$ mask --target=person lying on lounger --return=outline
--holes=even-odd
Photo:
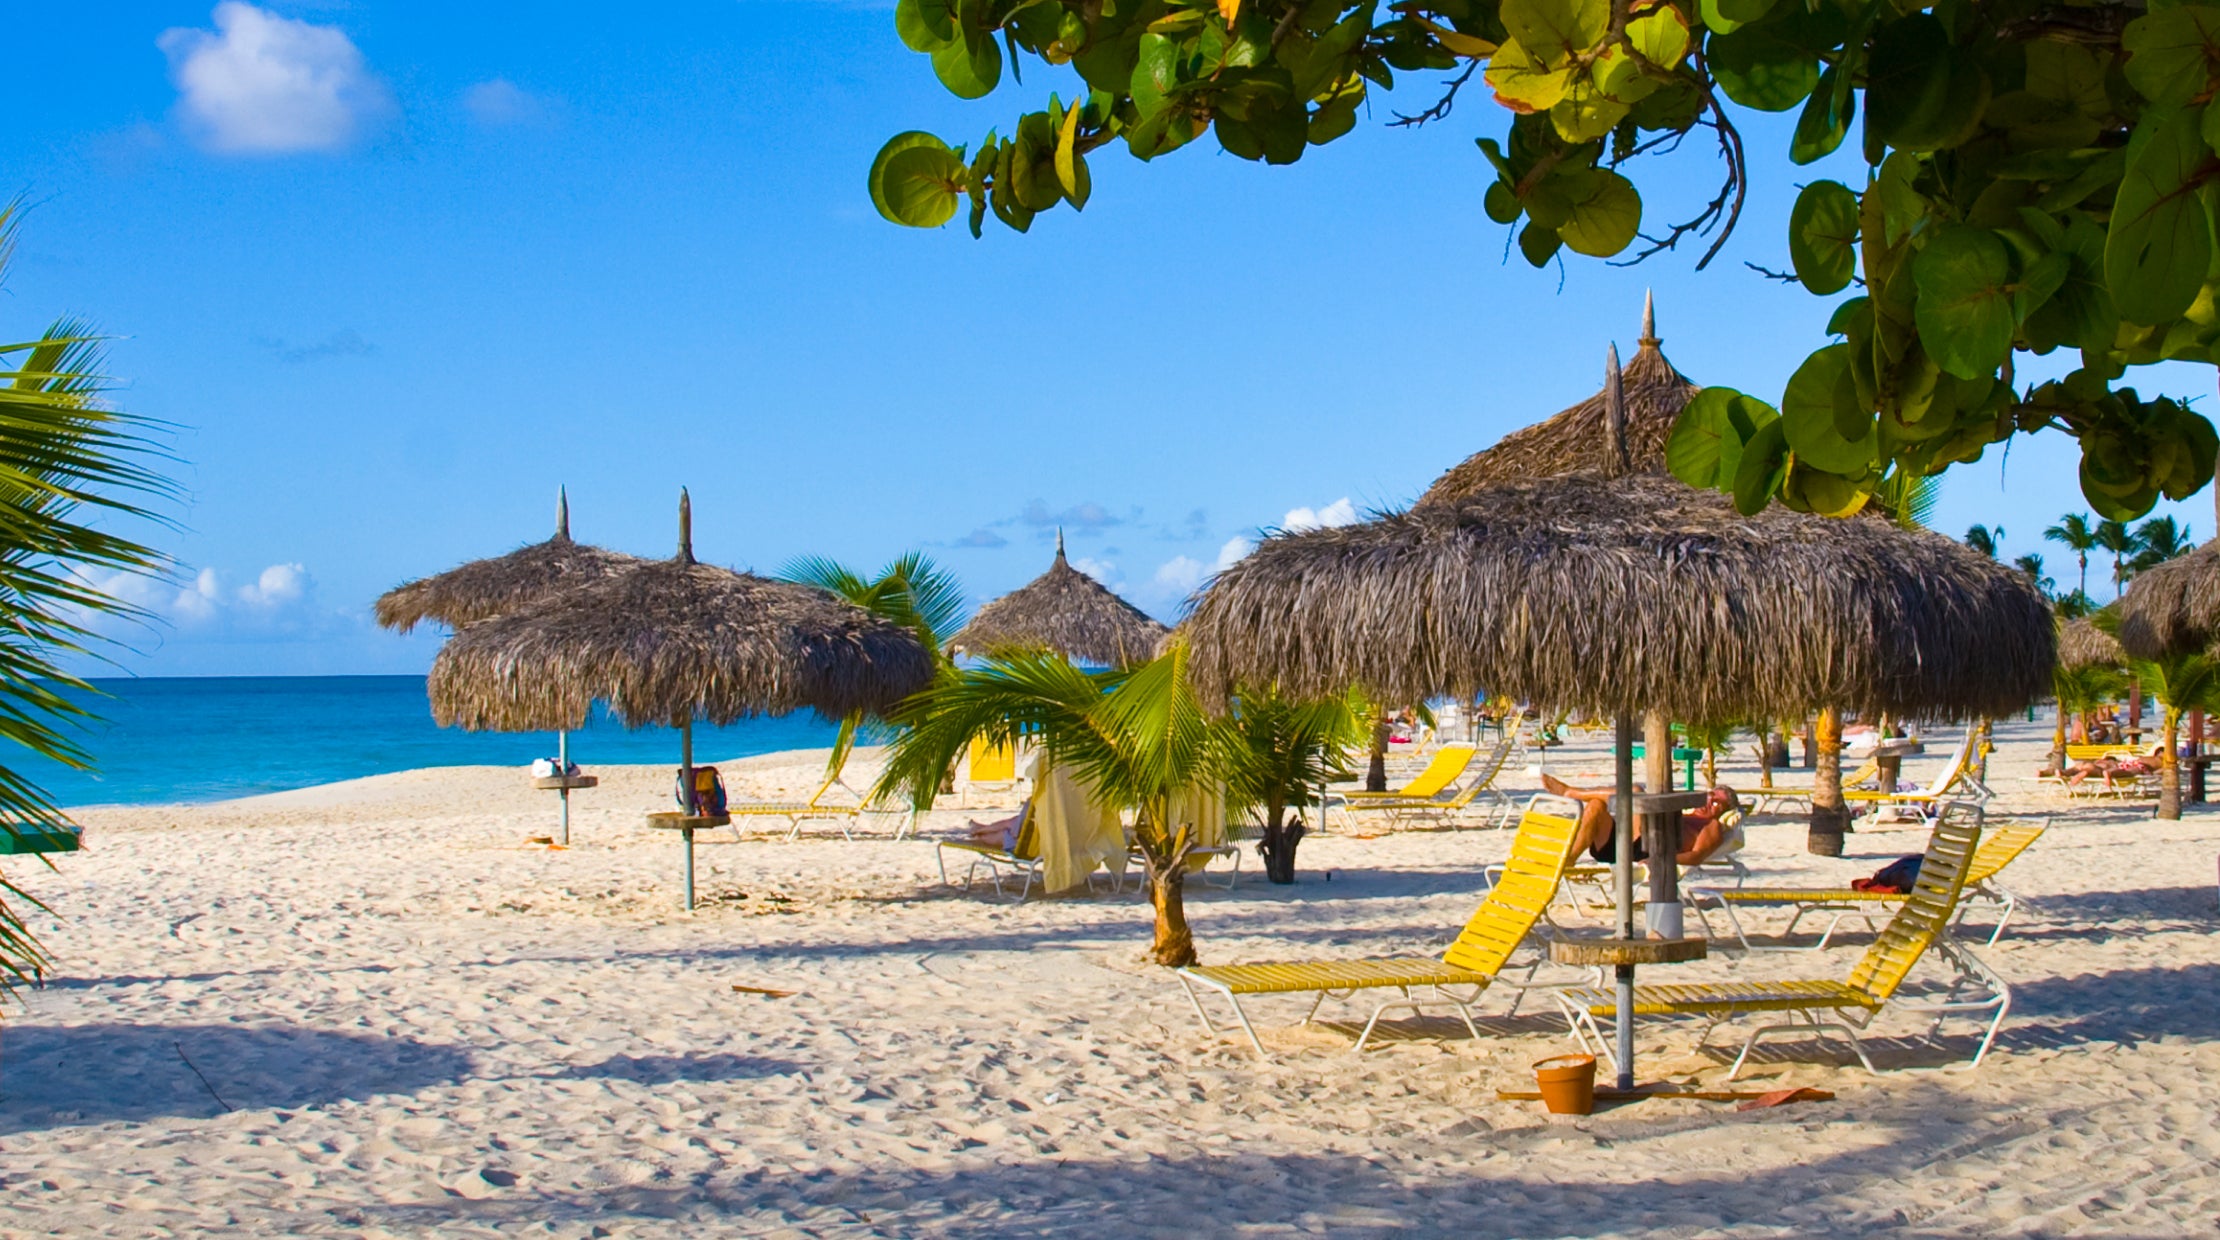
[[[1573,835],[1573,856],[1585,847],[1598,863],[1612,864],[1616,858],[1615,821],[1609,804],[1616,794],[1613,790],[1576,788],[1546,773],[1542,777],[1543,786],[1551,794],[1575,800],[1581,804],[1581,819]],[[1738,803],[1733,790],[1722,787],[1711,788],[1703,807],[1681,814],[1676,862],[1683,868],[1698,865],[1714,853],[1726,839],[1726,828],[1720,819]],[[1633,861],[1645,861],[1650,854],[1638,815],[1634,831]]]
[[[2158,759],[2155,753],[2149,757],[2142,756],[2123,758],[2108,756],[2081,763],[2069,764],[2066,773],[2066,783],[2069,788],[2077,788],[2085,781],[2093,777],[2101,777],[2107,789],[2115,789],[2122,780],[2133,782],[2137,777],[2158,773]]]
[[[1013,853],[1027,814],[1021,809],[1018,813],[1002,819],[988,821],[968,820],[963,839],[970,843]]]

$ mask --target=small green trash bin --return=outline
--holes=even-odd
[[[12,855],[77,851],[82,848],[81,829],[52,829],[20,824],[0,823],[0,855]]]

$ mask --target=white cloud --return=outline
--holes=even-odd
[[[267,566],[254,582],[239,588],[236,595],[240,601],[250,606],[272,610],[302,600],[308,592],[310,582],[305,567],[297,562]]]
[[[547,101],[504,78],[497,77],[468,86],[462,97],[463,106],[474,121],[489,128],[527,124],[544,119],[550,110]]]
[[[157,43],[170,60],[172,79],[180,93],[179,111],[188,130],[206,148],[230,154],[272,154],[341,149],[351,144],[365,127],[392,108],[390,96],[347,35],[338,29],[283,17],[239,0],[225,0],[213,9],[214,31],[180,27],[164,31]]]
[[[1349,525],[1356,522],[1357,514],[1351,500],[1345,496],[1321,508],[1298,507],[1286,512],[1280,527],[1287,532],[1299,532],[1311,529]]]
[[[1183,555],[1177,556],[1158,567],[1151,582],[1157,593],[1178,597],[1192,593],[1200,584],[1206,570],[1203,563]]]
[[[1100,583],[1113,590],[1117,588],[1117,568],[1113,562],[1082,556],[1068,560],[1072,568],[1093,578]]]
[[[1223,571],[1244,558],[1254,549],[1255,543],[1247,537],[1237,535],[1229,540],[1221,547],[1214,566],[1214,571]]]

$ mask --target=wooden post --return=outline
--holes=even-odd
[[[1613,887],[1615,895],[1618,937],[1623,941],[1634,940],[1632,863],[1634,818],[1632,748],[1635,726],[1632,719],[1621,714],[1615,722],[1614,764],[1615,770]],[[1621,963],[1615,967],[1617,1088],[1624,1090],[1634,1089],[1634,966]]]
[[[1649,900],[1647,920],[1649,931],[1662,937],[1681,938],[1676,856],[1679,842],[1679,817],[1677,813],[1644,815],[1640,827],[1648,852]],[[1651,712],[1644,717],[1644,734],[1646,787],[1653,795],[1672,791],[1673,748],[1670,721],[1661,713]]]

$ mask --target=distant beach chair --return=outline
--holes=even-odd
[[[1400,793],[1329,792],[1325,799],[1328,812],[1338,808],[1346,821],[1354,827],[1356,812],[1377,812],[1393,823],[1429,820],[1455,825],[1456,819],[1478,799],[1487,798],[1489,825],[1496,825],[1517,812],[1516,803],[1496,785],[1516,744],[1516,735],[1507,733],[1497,739],[1486,760],[1473,768],[1477,750],[1470,746],[1444,746],[1432,765]],[[1437,786],[1431,781],[1445,769],[1449,779]],[[1454,786],[1454,779],[1471,772],[1462,787]],[[1430,793],[1411,791],[1431,787]],[[1453,763],[1443,761],[1446,755],[1454,758]]]
[[[914,809],[875,807],[863,803],[860,797],[853,805],[827,799],[837,787],[853,796],[858,795],[836,773],[824,781],[807,801],[760,801],[728,800],[725,811],[733,820],[734,834],[741,834],[741,821],[745,819],[784,818],[790,825],[785,837],[790,842],[798,839],[803,823],[810,821],[831,821],[847,840],[854,840],[854,829],[866,814],[903,815],[903,820],[896,825],[892,838],[899,839],[915,830],[916,816]]]
[[[1900,906],[1908,897],[1904,894],[1862,891],[1851,888],[1739,888],[1691,887],[1688,902],[1703,924],[1707,937],[1718,938],[1709,921],[1707,907],[1721,910],[1743,952],[1824,950],[1844,917],[1859,915],[1871,929],[1873,913]],[[1961,922],[1976,900],[1999,908],[1999,917],[1984,945],[1993,946],[2000,938],[2018,903],[2015,895],[1996,881],[1997,875],[2046,831],[2048,819],[2038,825],[2004,823],[1983,826],[1982,838],[1969,867],[1954,924]],[[1793,935],[1804,916],[1822,913],[1833,914],[1818,942],[1808,947],[1754,947],[1736,910],[1755,907],[1783,907],[1795,910],[1781,936]],[[1949,812],[1970,814],[1981,822],[1979,807],[1966,806]]]
[[[1243,995],[1312,993],[1317,996],[1301,1023],[1308,1025],[1327,998],[1348,998],[1363,990],[1389,988],[1400,995],[1377,1005],[1352,1049],[1360,1054],[1384,1013],[1400,1007],[1416,1013],[1430,1005],[1454,1006],[1476,1040],[1480,1036],[1470,1010],[1492,983],[1531,986],[1532,966],[1524,983],[1501,976],[1510,958],[1544,914],[1562,877],[1578,815],[1578,805],[1558,798],[1536,796],[1522,816],[1504,874],[1441,958],[1409,957],[1188,967],[1175,973],[1207,1033],[1218,1032],[1203,1005],[1199,991],[1214,991],[1227,999],[1258,1057],[1269,1058],[1243,1007]],[[1422,1000],[1413,991],[1431,987],[1433,995]],[[1564,812],[1544,812],[1544,802]],[[1450,987],[1471,988],[1462,996]]]
[[[2068,796],[2113,797],[2124,800],[2156,795],[2159,790],[2158,768],[2162,746],[2138,746],[2121,743],[2084,744],[2068,744],[2065,748],[2067,765],[2138,760],[2147,763],[2152,769],[2144,772],[2086,777],[2077,785],[2070,783],[2066,774],[2040,775],[2034,777],[2037,784],[2053,784],[2062,788]]]
[[[936,861],[944,885],[955,885],[949,877],[948,856],[954,852],[967,860],[962,886],[968,892],[983,870],[998,895],[1006,895],[1005,878],[1019,883],[1017,900],[1023,901],[1037,884],[1049,894],[1091,885],[1098,870],[1108,868],[1114,885],[1119,885],[1126,858],[1126,836],[1115,808],[1097,804],[1067,771],[1041,763],[1034,778],[1034,790],[1020,810],[1021,820],[1012,848],[1004,849],[966,839],[936,840]]]
[[[1811,785],[1777,784],[1771,787],[1757,787],[1746,790],[1751,800],[1753,813],[1773,812],[1785,805],[1801,804],[1807,810],[1815,793]],[[1847,792],[1877,778],[1879,765],[1875,759],[1868,759],[1863,763],[1842,777],[1839,784]]]
[[[1727,1077],[1734,1080],[1761,1038],[1774,1033],[1844,1034],[1863,1067],[1878,1074],[1857,1035],[1891,1007],[1932,1013],[1931,1038],[1947,1016],[1993,1014],[1968,1068],[1977,1068],[1993,1042],[2011,1003],[2008,985],[1944,932],[1957,913],[1962,888],[1981,834],[1977,815],[1946,812],[1930,839],[1914,889],[1844,981],[1818,980],[1742,981],[1636,986],[1633,1012],[1638,1016],[1686,1016],[1707,1018],[1704,1036],[1720,1023],[1752,1013],[1783,1013],[1791,1023],[1761,1026],[1751,1032]],[[1588,1050],[1612,1060],[1612,1040],[1601,1032],[1596,1018],[1615,1015],[1616,991],[1596,986],[1564,989],[1556,994],[1573,1036]],[[1931,948],[1957,967],[1957,978],[1940,997],[1898,997],[1910,971]]]
[[[936,861],[943,886],[955,885],[949,878],[947,853],[963,854],[967,863],[962,886],[967,893],[983,868],[998,897],[1004,894],[1004,875],[1021,884],[1017,899],[1021,903],[1041,877],[1042,868],[1037,829],[1033,819],[1034,798],[1028,798],[1020,810],[1021,820],[1014,846],[1008,850],[969,840],[939,840],[935,842]]]
[[[989,793],[1006,794],[1016,791],[1020,784],[1017,749],[1014,744],[992,744],[983,735],[970,742],[961,792],[963,800],[968,803],[972,795]]]
[[[1974,776],[1973,764],[1980,738],[1978,729],[1970,727],[1944,767],[1925,789],[1907,792],[1892,789],[1846,790],[1843,798],[1848,805],[1870,805],[1876,808],[1907,807],[1918,809],[1924,815],[1931,814],[1947,800],[1985,806],[1994,794]]]

